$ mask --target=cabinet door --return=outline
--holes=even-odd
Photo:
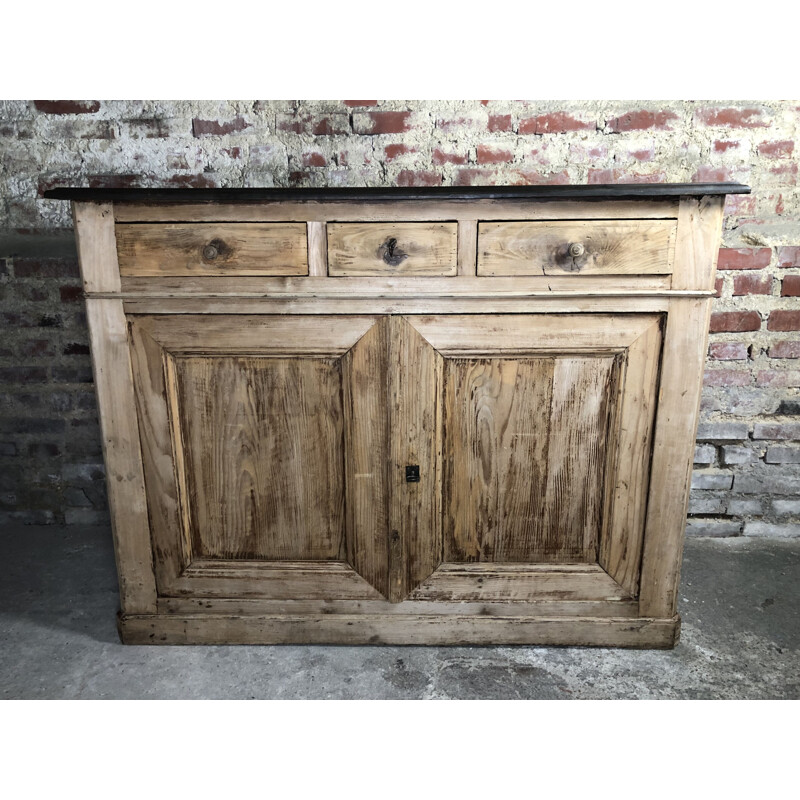
[[[410,597],[431,600],[533,600],[547,598],[585,600],[633,597],[637,592],[661,336],[660,318],[656,315],[512,315],[411,317],[411,325],[443,360],[440,399],[442,410],[442,564]]]
[[[160,596],[336,600],[398,600],[430,574],[442,560],[437,472],[437,357],[416,332],[400,317],[316,316],[130,316],[130,334],[157,587]],[[424,476],[424,481],[406,481],[409,464]]]

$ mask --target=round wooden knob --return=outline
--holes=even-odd
[[[585,249],[584,245],[580,243],[573,243],[569,246],[568,250],[570,257],[576,258],[584,255]]]
[[[208,244],[203,248],[202,255],[205,260],[213,260],[217,258],[219,254],[219,250],[216,246],[212,244]]]

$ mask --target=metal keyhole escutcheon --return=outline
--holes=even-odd
[[[379,253],[382,259],[387,265],[395,267],[408,257],[408,254],[401,250],[397,245],[397,240],[394,236],[385,241],[379,249]]]

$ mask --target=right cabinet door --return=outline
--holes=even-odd
[[[431,347],[440,359],[439,414],[441,455],[440,486],[442,564],[410,594],[409,599],[462,601],[603,600],[637,596],[662,336],[660,314],[511,314],[507,315],[414,316],[406,319],[419,335],[422,348]]]

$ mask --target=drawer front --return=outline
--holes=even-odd
[[[308,275],[307,236],[305,223],[216,223],[182,224],[117,224],[116,229],[117,249],[121,276],[282,276]]]
[[[457,222],[435,223],[404,223],[329,223],[327,227],[328,233],[328,275],[333,276],[384,276],[388,275],[419,276],[455,276],[457,272]]]
[[[616,274],[672,274],[673,258],[677,220],[631,221],[591,221],[563,222],[483,222],[479,224],[477,273],[481,276]]]

